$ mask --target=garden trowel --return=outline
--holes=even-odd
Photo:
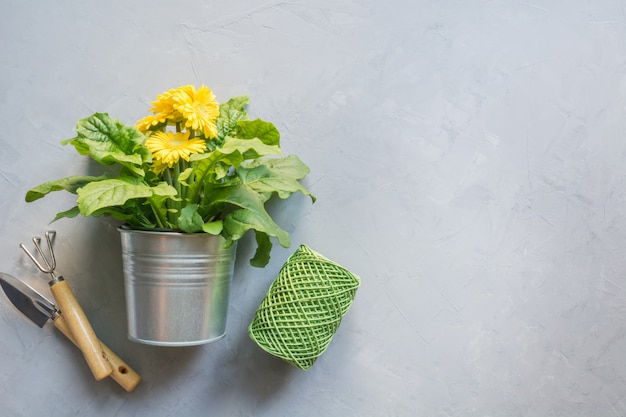
[[[38,326],[42,328],[47,321],[51,320],[56,328],[61,331],[64,335],[78,347],[78,346],[62,314],[53,303],[29,285],[11,275],[0,272],[0,285],[11,302],[17,309]],[[111,377],[128,392],[132,392],[141,380],[141,376],[105,345],[99,341],[109,363],[112,369]]]

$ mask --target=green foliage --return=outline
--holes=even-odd
[[[109,117],[107,113],[96,113],[90,117],[81,120],[77,123],[76,130],[79,136],[62,142],[64,144],[72,144],[81,155],[88,155],[101,164],[106,165],[120,164],[138,176],[144,176],[142,165],[151,160],[149,150],[143,145],[144,135],[133,127],[126,126],[119,121]]]
[[[26,201],[33,202],[55,191],[67,191],[77,195],[76,206],[57,214],[54,220],[83,216],[111,216],[134,227],[161,228],[177,230],[187,233],[201,233],[220,234],[230,241],[241,239],[250,229],[256,234],[257,250],[250,264],[261,267],[267,264],[272,246],[271,238],[275,238],[284,248],[290,245],[289,235],[266,213],[265,204],[274,195],[284,200],[296,191],[315,199],[300,182],[310,170],[297,156],[281,157],[279,132],[273,124],[260,119],[250,120],[245,109],[249,99],[241,95],[221,104],[216,122],[218,136],[207,142],[207,152],[192,154],[189,162],[181,160],[167,175],[155,173],[149,149],[145,146],[146,136],[138,130],[110,117],[105,113],[96,113],[78,122],[76,128],[77,136],[61,143],[73,145],[79,154],[89,156],[103,166],[118,166],[117,175],[85,176],[72,176],[40,184],[27,192]]]
[[[64,190],[76,194],[78,189],[94,181],[99,181],[109,178],[106,176],[97,177],[89,176],[71,176],[62,179],[48,182],[38,185],[27,192],[25,199],[28,202],[36,201],[51,192]]]

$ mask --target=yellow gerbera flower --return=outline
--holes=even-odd
[[[190,86],[186,86],[175,89],[172,89],[157,96],[157,100],[151,103],[153,107],[149,111],[154,114],[145,117],[136,123],[136,128],[143,133],[145,133],[153,127],[166,122],[173,124],[182,121],[182,116],[174,107],[176,103],[173,99],[174,95],[180,92],[192,93],[189,88]]]
[[[192,129],[202,131],[205,137],[210,138],[216,137],[218,133],[216,125],[216,121],[219,114],[219,105],[212,91],[203,85],[196,91],[195,86],[188,86],[180,87],[172,97],[174,109],[180,112],[185,122],[185,126]]]
[[[143,133],[145,133],[155,126],[165,121],[165,118],[158,117],[153,115],[149,115],[138,121],[135,126],[137,129]]]
[[[153,169],[154,173],[159,174],[169,167],[167,164],[164,164],[159,160],[154,159],[153,162],[152,171]]]
[[[173,97],[182,92],[189,94],[191,94],[193,87],[191,86],[184,86],[176,89],[172,89],[157,96],[157,100],[151,103],[154,106],[149,110],[153,113],[161,117],[173,117],[176,121],[180,121],[181,115],[176,115],[177,110],[175,106],[177,104]]]
[[[206,148],[206,144],[204,140],[199,138],[189,138],[190,132],[156,132],[149,137],[146,142],[146,146],[151,151],[153,158],[155,172],[161,172],[167,167],[173,167],[181,158],[188,162],[191,154],[203,152]]]

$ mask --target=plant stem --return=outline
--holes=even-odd
[[[202,192],[202,186],[206,183],[205,179],[207,175],[210,171],[214,169],[214,165],[219,159],[219,152],[211,152],[210,157],[206,160],[201,161],[203,166],[203,168],[196,173],[200,174],[196,177],[194,177],[194,182],[190,182],[192,185],[190,191],[190,201],[193,203],[197,203],[201,192]]]
[[[175,214],[175,216],[177,219],[180,215],[183,204],[181,192],[182,187],[178,180],[179,176],[181,172],[180,165],[180,159],[173,167],[172,177],[173,181],[174,188],[176,189],[178,200],[173,203],[177,211]]]
[[[170,168],[166,168],[164,171],[164,175],[165,179],[168,184],[168,185],[173,186],[172,176],[171,175]]]
[[[182,204],[185,205],[189,202],[185,201],[187,200],[188,192],[188,186],[184,186],[180,184],[181,188],[179,193],[182,200]],[[183,159],[182,158],[178,160],[179,170],[181,173],[183,172],[189,167],[189,163]],[[189,184],[189,179],[188,177],[187,184]]]
[[[169,211],[173,208],[172,205],[173,203],[171,199],[167,199],[165,203],[167,212],[167,218],[170,224],[175,225],[176,223],[176,219],[173,212]],[[170,186],[174,186],[171,173],[171,168],[165,168],[164,172],[164,176],[166,181]]]
[[[167,219],[163,217],[161,211],[156,207],[154,205],[150,200],[149,203],[155,216],[157,223],[157,225],[161,228],[167,228]]]

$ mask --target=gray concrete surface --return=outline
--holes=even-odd
[[[48,288],[17,246],[53,226],[57,231],[58,270],[69,280],[100,338],[141,373],[145,381],[129,395],[111,381],[95,382],[77,350],[50,326],[37,329],[0,296],[0,408],[6,416],[578,416],[626,416],[626,324],[626,3],[617,0],[571,1],[248,0],[228,2],[180,1],[8,1],[0,14],[0,119],[3,128],[0,134],[0,269]],[[91,172],[89,163],[59,141],[71,137],[76,120],[101,110],[130,124],[144,115],[154,95],[180,85],[205,83],[223,100],[242,93],[251,96],[250,114],[274,121],[281,131],[284,151],[298,154],[313,170],[305,182],[319,199],[314,206],[301,196],[271,206],[278,220],[292,235],[292,248],[276,247],[267,269],[250,268],[251,238],[241,242],[225,340],[201,347],[158,348],[127,341],[119,238],[115,221],[82,217],[47,225],[56,213],[72,206],[72,196],[59,194],[29,205],[23,201],[26,190],[39,183],[71,174]],[[284,261],[303,242],[362,276],[356,300],[327,351],[309,371],[301,371],[261,351],[245,332],[259,303]]]

